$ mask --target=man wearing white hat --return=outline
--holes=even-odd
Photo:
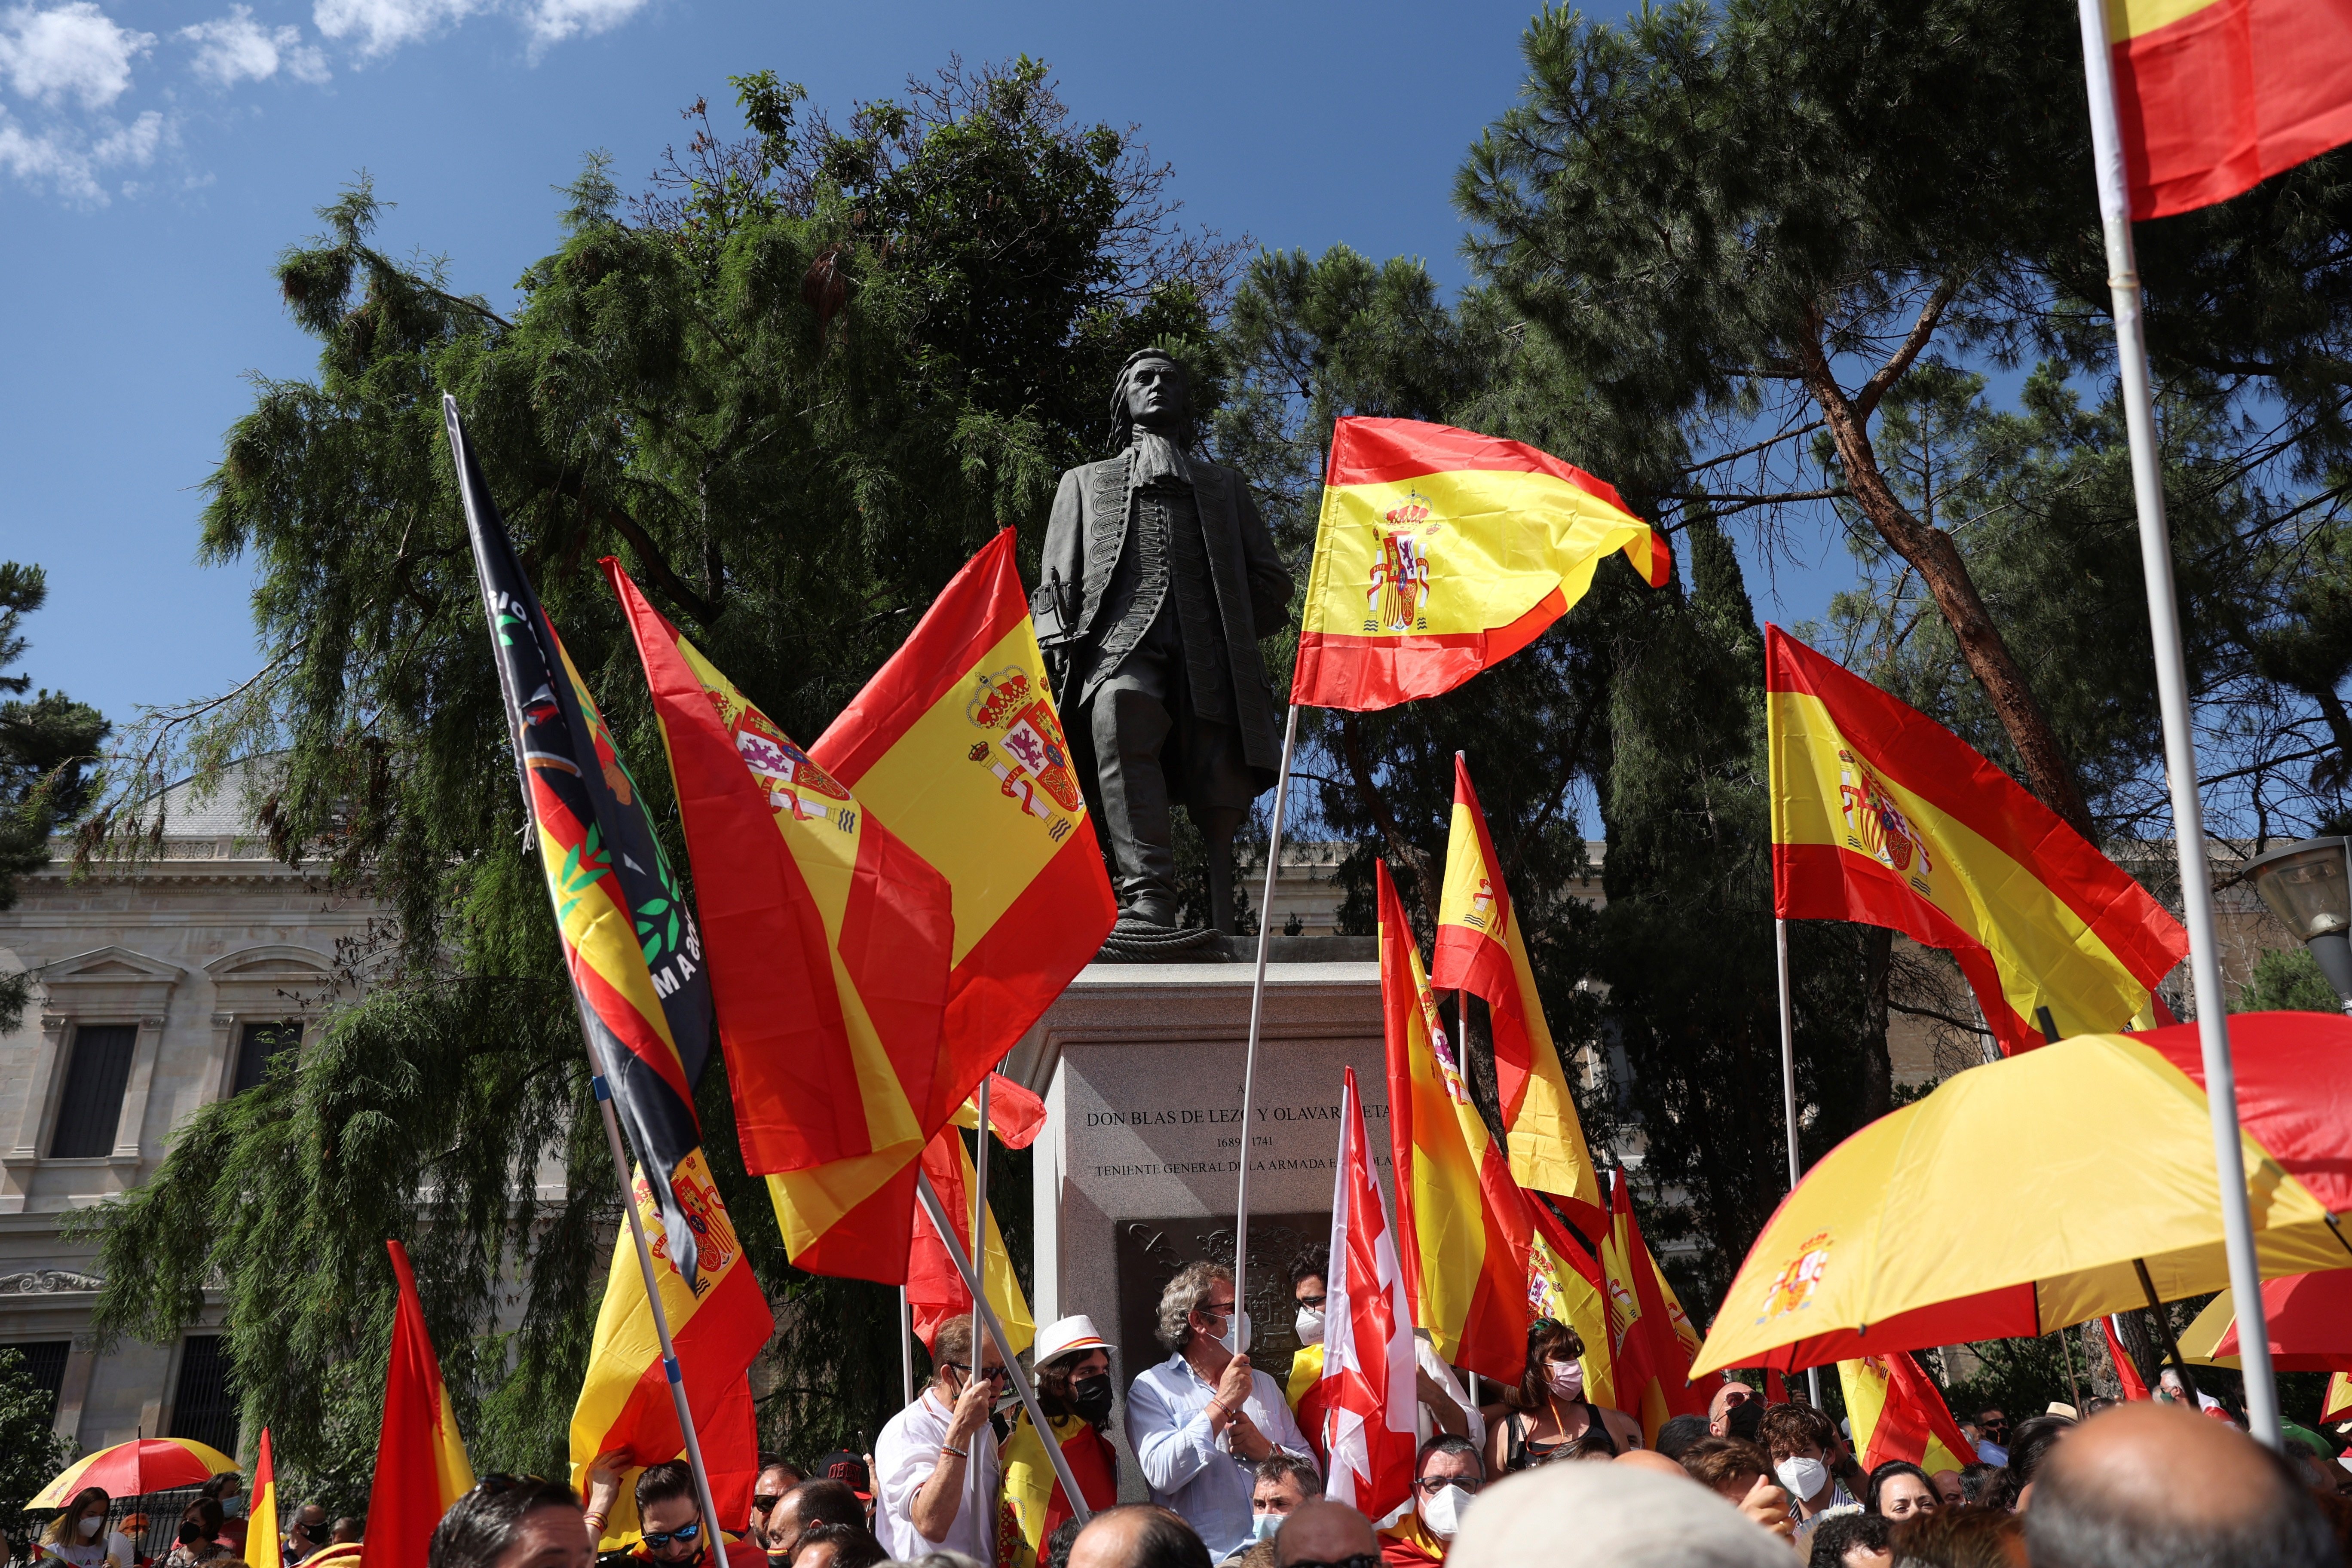
[[[1108,1345],[1087,1316],[1075,1315],[1049,1324],[1038,1336],[1032,1354],[1038,1401],[1090,1511],[1110,1507],[1118,1500],[1117,1453],[1102,1431],[1112,1413],[1113,1389]],[[998,1568],[1031,1568],[1041,1561],[1043,1542],[1075,1511],[1059,1485],[1043,1438],[1024,1411],[1003,1447],[1003,1525],[997,1557]]]

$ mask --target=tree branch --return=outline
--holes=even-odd
[[[581,477],[567,473],[551,481],[551,489],[575,500],[622,536],[638,554],[642,569],[670,600],[707,627],[718,618],[722,607],[696,592],[676,572],[642,526],[621,507],[589,496]]]
[[[1959,280],[1948,279],[1942,280],[1924,306],[1902,345],[1853,396],[1853,406],[1857,418],[1866,420],[1889,388],[1906,372],[1932,336],[1945,310],[1959,290]]]

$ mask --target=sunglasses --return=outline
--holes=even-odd
[[[1324,1308],[1328,1300],[1328,1295],[1318,1295],[1297,1298],[1297,1301],[1299,1306],[1308,1309],[1319,1310]]]
[[[1334,1560],[1298,1560],[1288,1564],[1286,1568],[1380,1568],[1381,1559],[1373,1554],[1359,1553]]]
[[[1413,1483],[1423,1496],[1433,1497],[1449,1486],[1458,1487],[1467,1493],[1475,1496],[1482,1490],[1484,1482],[1480,1478],[1466,1476],[1425,1477]]]
[[[1009,1381],[1010,1375],[1005,1366],[1001,1364],[983,1368],[980,1374],[982,1380],[1000,1383]],[[949,1362],[941,1364],[957,1371],[968,1373],[971,1370],[967,1363]]]
[[[643,1533],[643,1542],[648,1549],[657,1550],[667,1546],[674,1541],[685,1544],[692,1544],[699,1539],[702,1525],[698,1521],[670,1531]]]
[[[763,1513],[772,1510],[782,1499],[782,1494],[763,1495],[755,1493],[751,1500],[755,1510]]]

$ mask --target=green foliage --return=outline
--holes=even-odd
[[[23,699],[32,683],[27,674],[0,674],[0,911],[14,906],[20,878],[49,860],[51,834],[76,818],[89,802],[99,761],[98,747],[111,728],[95,709],[44,688],[30,702]],[[39,566],[0,561],[0,673],[17,663],[28,645],[21,628],[24,617],[40,608],[47,595],[45,574]],[[16,1028],[29,995],[29,978],[22,973],[0,976],[0,1034]]]
[[[2343,1003],[2326,979],[2318,964],[2306,949],[2298,947],[2263,952],[2248,983],[2231,1005],[2231,1011],[2305,1011],[2339,1016]]]
[[[0,1347],[0,1531],[13,1542],[29,1539],[35,1522],[24,1514],[24,1504],[74,1458],[74,1445],[53,1432],[55,1397],[34,1384],[25,1371],[21,1351]]]
[[[248,1424],[271,1423],[290,1467],[352,1498],[369,1457],[392,1299],[383,1238],[406,1239],[477,1467],[542,1470],[560,1464],[618,1212],[541,875],[518,847],[522,818],[438,401],[455,392],[523,560],[682,868],[673,799],[639,669],[594,561],[612,552],[708,655],[790,732],[811,741],[897,645],[942,583],[1003,524],[1037,535],[1057,471],[1099,449],[1113,368],[1146,341],[1203,342],[1230,248],[1178,226],[1160,168],[1129,136],[1072,121],[1034,61],[916,83],[908,104],[865,104],[837,133],[771,74],[737,79],[751,140],[699,135],[631,221],[600,156],[568,190],[561,247],[525,271],[512,319],[457,288],[445,264],[401,262],[375,246],[384,206],[363,181],[321,212],[326,232],[281,257],[277,274],[290,314],[320,345],[314,379],[261,380],[209,483],[205,555],[249,565],[268,667],[235,701],[163,716],[142,732],[143,772],[283,750],[261,813],[276,847],[390,907],[382,940],[352,958],[369,993],[265,1089],[205,1108],[181,1128],[155,1181],[87,1216],[107,1271],[101,1328],[161,1340],[193,1320],[197,1281],[222,1279]],[[709,1071],[697,1097],[711,1166],[780,1322],[763,1419],[771,1443],[802,1452],[868,1445],[899,1396],[889,1291],[793,1271],[737,1153],[723,1070]],[[127,793],[105,821],[114,835],[153,828]],[[520,1328],[496,1332],[498,1298],[520,1289]]]

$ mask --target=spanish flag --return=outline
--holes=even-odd
[[[1679,1414],[1706,1414],[1709,1396],[1690,1384],[1689,1372],[1701,1341],[1649,1250],[1632,1206],[1629,1184],[1622,1169],[1613,1175],[1608,1229],[1601,1245],[1601,1264],[1606,1279],[1612,1352],[1615,1360],[1615,1391],[1620,1407],[1641,1419],[1645,1440],[1653,1444],[1663,1423]]]
[[[1454,798],[1432,980],[1439,990],[1462,990],[1483,998],[1489,1009],[1497,1083],[1511,1173],[1519,1185],[1561,1197],[1573,1221],[1598,1229],[1604,1222],[1603,1198],[1559,1059],[1548,1027],[1511,898],[1462,755],[1457,752]]]
[[[1049,1560],[1047,1546],[1054,1531],[1075,1514],[1060,1484],[1042,1437],[1024,1409],[1001,1449],[1003,1480],[999,1502],[997,1543],[993,1560],[999,1568],[1044,1568]],[[1117,1454],[1110,1442],[1081,1415],[1048,1417],[1054,1441],[1058,1443],[1091,1512],[1098,1512],[1118,1503]]]
[[[1515,1385],[1525,1369],[1533,1232],[1528,1202],[1472,1102],[1445,1039],[1412,930],[1384,862],[1377,862],[1376,894],[1391,1159],[1403,1245],[1398,1249],[1416,1325],[1430,1331],[1433,1346],[1445,1362]]]
[[[653,1258],[665,1315],[722,1523],[742,1528],[757,1468],[755,1424],[746,1384],[748,1370],[775,1332],[772,1311],[736,1236],[700,1151],[697,1151],[677,1178],[699,1238],[698,1278],[690,1282],[679,1272],[658,1206],[641,1170],[635,1175],[633,1196]],[[616,1237],[584,1380],[569,1427],[572,1484],[584,1495],[586,1468],[601,1454],[625,1452],[629,1472],[680,1457],[684,1444],[632,1233],[625,1223]],[[636,1526],[632,1489],[625,1482],[603,1536],[607,1551],[620,1546]]]
[[[810,757],[883,820],[916,856],[944,877],[951,897],[953,936],[941,1037],[942,1063],[920,1115],[925,1143],[1095,955],[1117,918],[1117,906],[1062,732],[1014,561],[1014,533],[1004,529],[950,581],[900,647],[809,750]],[[853,1231],[889,1224],[893,1246],[908,1236],[913,1150],[887,1222],[854,1209],[853,1194],[829,1190],[778,1194],[800,1228],[821,1235],[850,1217]]]
[[[1332,708],[1371,710],[1448,691],[1528,645],[1585,595],[1600,559],[1621,550],[1652,587],[1667,582],[1671,563],[1664,537],[1629,512],[1613,488],[1571,465],[1522,443],[1414,420],[1345,416],[1335,424],[1296,665],[1292,702]]]
[[[2317,1420],[2323,1425],[2333,1424],[2352,1415],[2352,1375],[2340,1372],[2332,1373],[2323,1397],[2321,1413]]]
[[[958,1126],[977,1123],[977,1107],[968,1102],[950,1126],[942,1128],[925,1149],[921,1163],[955,1229],[957,1247],[980,1268],[989,1300],[1015,1354],[1028,1348],[1034,1336],[1034,1322],[991,1206],[984,1207],[985,1246],[975,1258],[970,1235],[977,1170]],[[924,1210],[917,1209],[906,1285],[914,1333],[929,1347],[942,1322],[971,1314],[971,1294]],[[1012,1149],[1026,1148],[1045,1124],[1045,1108],[1037,1097],[1014,1081],[992,1073],[990,1122],[995,1136]]]
[[[2337,0],[2106,0],[2107,26],[2132,216],[2142,220],[2184,212],[2229,198],[2277,174],[2352,139],[2352,10]]]
[[[982,1063],[944,1100],[941,1089],[959,1070],[941,1047],[952,921],[947,882],[859,799],[801,750],[646,601],[614,560],[603,563],[634,634],[667,749],[709,946],[709,973],[747,1170],[766,1175],[789,1254],[802,1269],[897,1283],[905,1279],[905,1241],[912,1224],[912,1162],[988,1064]],[[831,1222],[863,1205],[872,1223],[841,1228]]]
[[[1931,1476],[1944,1470],[1960,1470],[1976,1461],[1976,1455],[1936,1386],[1907,1352],[1896,1351],[1886,1355],[1841,1361],[1838,1367],[1851,1425],[1851,1441],[1864,1472],[1895,1459],[1918,1465]]]
[[[283,1568],[282,1542],[278,1523],[278,1499],[269,1429],[265,1426],[261,1432],[247,1510],[247,1528],[243,1559],[249,1568]]]
[[[475,1482],[454,1418],[407,1255],[397,1239],[386,1241],[396,1281],[397,1297],[376,1463],[373,1479],[362,1568],[425,1568],[430,1536],[442,1516]]]
[[[1618,1398],[1604,1278],[1599,1260],[1581,1244],[1539,1196],[1528,1195],[1525,1203],[1533,1226],[1528,1291],[1532,1312],[1565,1323],[1576,1331],[1585,1348],[1581,1360],[1587,1397],[1598,1406],[1624,1409]]]
[[[1786,919],[1832,919],[1885,926],[1953,953],[2005,1053],[2043,1044],[2035,1010],[2047,1006],[2061,1036],[2117,1031],[2151,1017],[2151,990],[2189,951],[2185,931],[2146,890],[2030,794],[1942,726],[1772,626],[1767,628],[1767,687],[1776,914]]]

